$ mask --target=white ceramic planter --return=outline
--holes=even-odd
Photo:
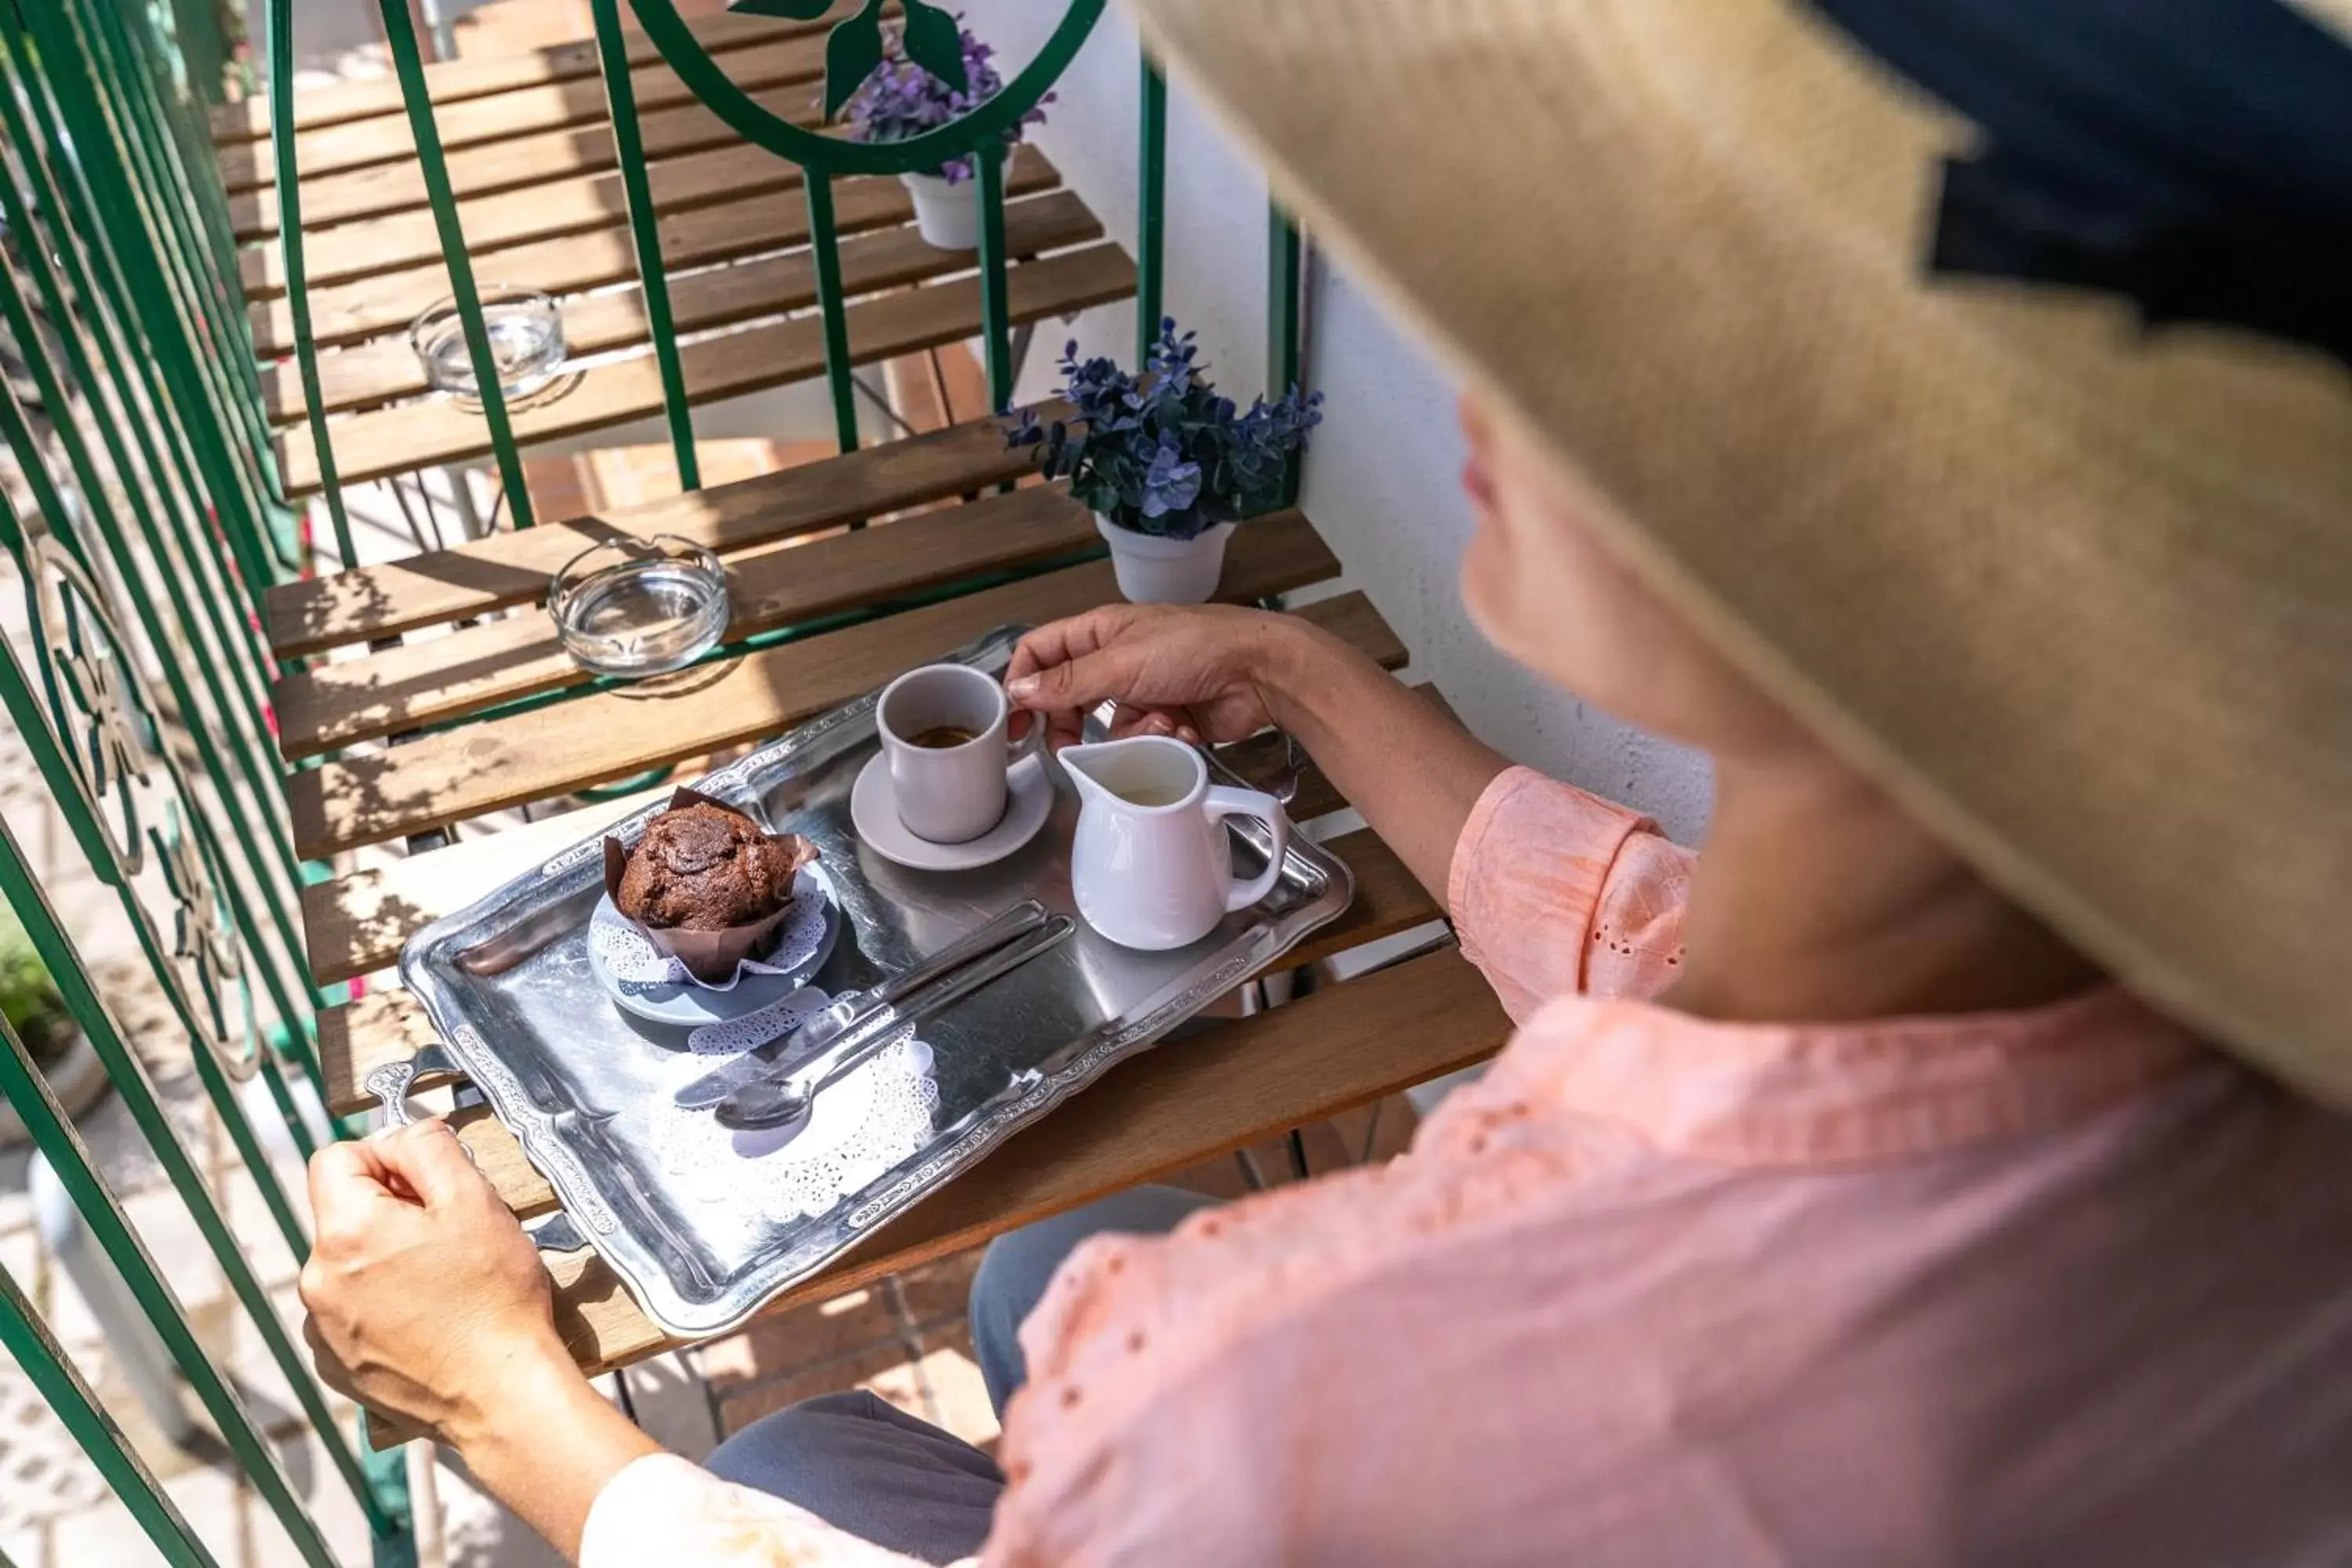
[[[101,1061],[87,1038],[77,1030],[63,1059],[43,1071],[48,1088],[70,1120],[96,1104],[111,1087]],[[0,1102],[0,1148],[20,1143],[27,1140],[27,1130],[15,1109]]]
[[[981,217],[978,179],[971,177],[951,184],[943,177],[934,174],[901,174],[900,179],[912,196],[919,233],[926,243],[942,250],[965,251],[978,248]]]
[[[1140,604],[1202,604],[1213,598],[1220,579],[1226,543],[1236,525],[1229,522],[1215,526],[1186,542],[1137,533],[1097,512],[1097,529],[1110,547],[1118,587],[1128,602]]]

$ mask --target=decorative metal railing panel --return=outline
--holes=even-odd
[[[21,624],[0,646],[0,703],[88,872],[111,892],[149,974],[192,1046],[194,1076],[275,1227],[299,1259],[309,1244],[237,1088],[258,1079],[294,1148],[307,1154],[315,1142],[287,1075],[320,1081],[310,1036],[321,995],[304,970],[294,859],[265,699],[275,668],[258,628],[260,593],[298,558],[290,514],[277,501],[226,216],[196,83],[161,31],[177,19],[109,0],[0,5],[0,216],[10,244],[0,268],[0,320],[17,371],[0,390],[0,447],[9,479],[0,538],[22,595]],[[0,827],[0,888],[59,994],[328,1458],[394,1561],[406,1540],[403,1489],[369,1472],[268,1297],[96,977],[16,835]],[[244,1474],[308,1563],[336,1560],[238,1389],[206,1350],[17,1036],[0,1028],[0,1098],[5,1099]],[[0,1338],[172,1563],[213,1562],[32,1312],[19,1282],[0,1277]]]

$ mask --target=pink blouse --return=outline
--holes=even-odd
[[[2266,1083],[2113,990],[2030,1012],[1816,1026],[1709,1024],[1641,1002],[1673,979],[1689,858],[1634,814],[1517,768],[1488,787],[1456,850],[1449,898],[1464,946],[1523,1027],[1484,1079],[1446,1100],[1402,1159],[1199,1214],[1167,1238],[1097,1237],[1074,1254],[1022,1332],[1032,1380],[1008,1411],[1000,1457],[1009,1475],[984,1563],[2233,1563],[2352,1562],[2352,1127]],[[592,1513],[583,1568],[902,1562],[666,1457],[625,1469]]]

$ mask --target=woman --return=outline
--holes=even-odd
[[[1705,858],[1693,860],[1630,812],[1513,767],[1341,647],[1285,618],[1234,610],[1107,609],[1031,635],[1009,689],[1066,739],[1080,708],[1115,698],[1128,722],[1218,741],[1283,724],[1434,892],[1522,1029],[1482,1082],[1452,1097],[1398,1162],[1210,1210],[1145,1192],[1000,1242],[975,1289],[974,1336],[1006,1408],[1003,1466],[868,1401],[823,1400],[749,1429],[702,1471],[659,1455],[579,1379],[553,1332],[538,1261],[446,1132],[429,1127],[322,1152],[312,1175],[320,1238],[303,1286],[323,1367],[366,1400],[430,1423],[498,1494],[584,1563],[2314,1563],[2352,1561],[2352,1011],[2338,973],[2352,920],[2352,405],[2338,247],[2352,224],[2352,63],[2332,5],[2112,7],[2089,0],[1785,4],[1151,0],[1146,37],[1266,155],[1279,189],[1464,365],[1476,536],[1462,569],[1469,611],[1495,644],[1571,692],[1714,754],[1719,795]],[[2119,331],[2116,294],[2219,325],[2153,335]]]

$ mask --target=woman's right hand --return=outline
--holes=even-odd
[[[1212,745],[1239,740],[1279,721],[1286,679],[1315,632],[1287,616],[1237,607],[1119,605],[1041,626],[1021,639],[1005,677],[1008,697],[1017,708],[1043,715],[1055,749],[1080,741],[1085,712],[1108,699],[1118,704],[1114,733],[1159,732]]]
[[[1463,729],[1442,707],[1398,682],[1351,645],[1300,617],[1224,606],[1177,607],[1120,605],[1042,626],[1021,640],[1007,671],[1007,695],[1015,707],[1044,717],[1055,748],[1081,740],[1084,713],[1108,699],[1119,706],[1113,732],[1154,731],[1215,745],[1238,741],[1275,723],[1301,743],[1324,775],[1441,901],[1446,895],[1451,858],[1464,826],[1486,786],[1508,764]]]

